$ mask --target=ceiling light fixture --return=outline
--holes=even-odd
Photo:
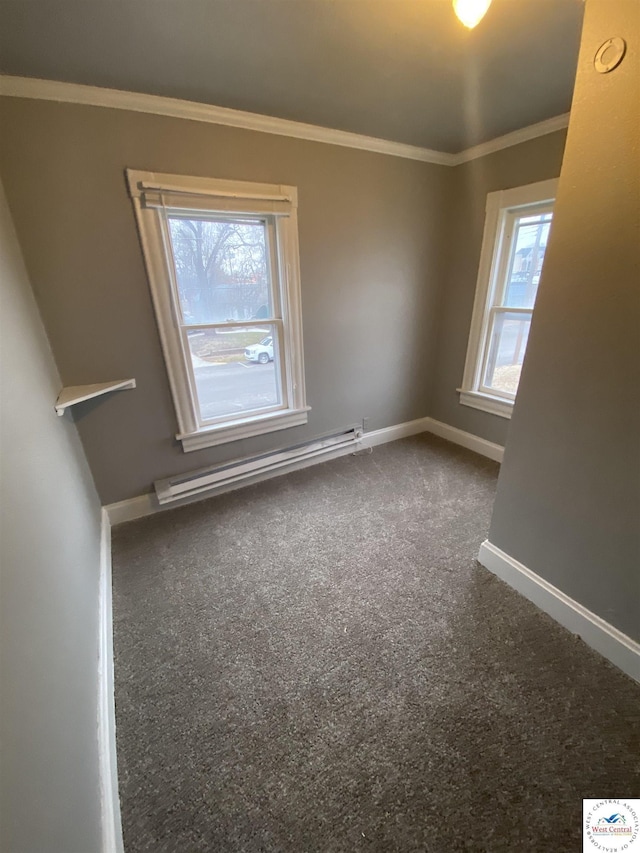
[[[493,0],[453,0],[453,7],[456,14],[460,20],[467,28],[471,29],[475,27],[485,15],[492,1]]]

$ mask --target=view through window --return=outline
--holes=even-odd
[[[220,217],[202,218],[169,215],[168,220],[181,312],[181,331],[189,348],[201,422],[280,407],[283,403],[279,348],[282,318],[278,309],[272,282],[267,221],[263,220]]]
[[[515,216],[512,231],[510,256],[497,303],[491,310],[491,328],[487,343],[482,385],[490,391],[515,398],[529,334],[530,325],[551,224],[552,211],[532,215]]]

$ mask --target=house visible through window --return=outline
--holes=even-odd
[[[525,187],[489,194],[483,243],[467,358],[460,400],[464,404],[510,418],[517,391],[552,220],[556,181],[546,181]]]
[[[304,423],[307,419],[304,389],[295,188],[129,171],[128,180],[140,231],[159,326],[184,449],[191,450]]]

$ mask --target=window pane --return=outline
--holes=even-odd
[[[190,324],[266,319],[273,316],[268,249],[265,221],[224,217],[219,218],[169,215],[168,220],[179,296],[184,322]]]
[[[194,371],[199,406],[202,421],[225,416],[240,416],[263,409],[283,405],[280,387],[276,327],[270,323],[251,326],[223,329],[191,330],[187,333]]]
[[[531,320],[531,314],[517,314],[505,312],[495,313],[491,333],[489,350],[484,377],[484,385],[488,388],[507,394],[515,396],[517,389],[528,338]]]
[[[512,244],[513,248],[507,275],[507,284],[503,305],[511,307],[533,308],[535,301],[549,233],[552,216],[551,212],[539,215],[519,217],[516,221]]]

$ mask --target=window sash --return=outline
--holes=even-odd
[[[553,204],[543,203],[542,204],[504,210],[501,217],[502,234],[500,242],[499,255],[499,265],[491,282],[491,303],[495,306],[504,304],[509,283],[508,278],[509,271],[512,267],[513,261],[517,247],[517,241],[515,237],[520,219],[531,216],[541,216],[547,213],[553,213]]]
[[[170,232],[169,217],[175,213],[175,209],[162,206],[157,210],[164,236],[166,250],[173,310],[179,334],[182,357],[187,376],[191,415],[197,431],[230,422],[234,418],[227,414],[212,418],[203,418],[194,369],[187,331],[199,328],[210,328],[227,327],[246,328],[248,321],[238,321],[218,323],[189,324],[185,322],[178,288],[177,271]],[[273,349],[277,353],[276,368],[276,378],[278,391],[282,402],[276,406],[242,411],[242,418],[282,411],[289,409],[289,385],[286,368],[288,360],[285,356],[286,349],[282,315],[269,318],[261,318],[261,322],[276,325],[277,347]],[[266,248],[270,270],[269,282],[270,300],[273,309],[281,315],[282,295],[277,234],[274,219],[263,216],[252,217],[265,223]],[[237,218],[212,212],[211,219],[217,221]],[[194,210],[195,214],[199,217],[201,212]],[[185,218],[191,211],[184,211]]]
[[[490,310],[487,321],[487,330],[485,338],[485,343],[482,360],[481,359],[478,387],[478,391],[489,395],[511,400],[515,400],[516,393],[503,391],[485,383],[492,346],[497,315],[516,314],[531,320],[533,313],[533,309],[515,308],[510,308],[506,306],[493,306]]]
[[[282,319],[260,319],[260,324],[275,326],[276,347],[274,345],[274,361],[276,377],[276,385],[281,403],[274,406],[243,410],[241,418],[249,418],[255,415],[261,415],[290,409],[286,369],[286,360],[284,356],[284,331]],[[243,329],[247,327],[246,323],[237,323],[184,325],[180,329],[183,355],[188,372],[191,394],[193,401],[199,430],[205,428],[228,422],[233,418],[228,414],[210,418],[204,418],[201,411],[196,378],[187,334],[192,330],[223,327]]]
[[[217,222],[243,219],[263,222],[265,229],[265,247],[268,258],[270,303],[274,314],[274,318],[282,319],[283,292],[282,279],[280,267],[280,255],[276,222],[272,217],[261,216],[245,217],[228,216],[218,213],[213,213],[205,219]],[[170,276],[170,282],[176,320],[179,324],[189,325],[185,320],[180,297],[177,276],[177,270],[170,230],[169,219],[177,214],[173,208],[158,208],[157,212],[161,221]],[[189,218],[188,213],[195,214],[198,219],[203,218],[200,212],[194,210],[180,212],[180,218]]]

